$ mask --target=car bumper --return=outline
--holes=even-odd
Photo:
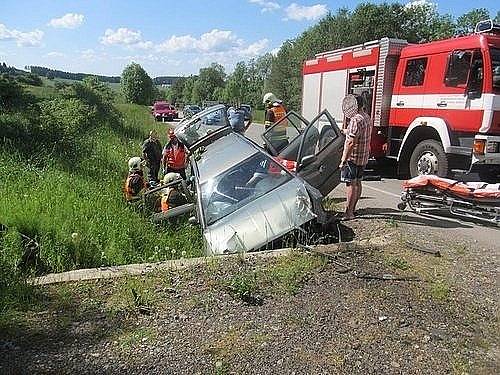
[[[476,167],[483,165],[500,165],[500,136],[485,135],[481,135],[477,134],[474,139],[474,143],[472,155],[472,165]]]

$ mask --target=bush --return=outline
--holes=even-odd
[[[22,74],[18,76],[17,77],[17,81],[20,83],[35,86],[42,86],[43,82],[40,76],[39,76],[35,74],[30,73],[26,74]]]
[[[32,98],[27,95],[21,85],[12,78],[4,74],[0,76],[0,111],[12,111],[19,110],[24,108],[33,102]]]
[[[138,63],[133,63],[124,68],[122,75],[121,82],[121,86],[126,102],[145,105],[150,105],[155,95],[155,89],[152,80],[143,68]]]

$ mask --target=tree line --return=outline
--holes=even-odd
[[[422,43],[472,33],[477,22],[490,18],[489,12],[485,8],[471,10],[454,20],[450,14],[440,14],[434,5],[427,3],[416,5],[405,5],[397,3],[384,3],[380,4],[362,3],[353,10],[342,8],[334,13],[330,13],[295,39],[285,41],[277,54],[273,59],[268,84],[271,90],[285,102],[288,108],[300,109],[302,80],[301,71],[302,65],[305,60],[313,58],[316,53],[341,48],[387,37],[404,39],[411,43]],[[495,18],[496,22],[500,22],[500,11]]]
[[[107,76],[91,74],[83,73],[72,73],[40,66],[27,66],[26,69],[35,74],[45,77],[49,79],[59,78],[72,80],[81,81],[88,77],[97,77],[101,82],[116,83],[120,82],[120,76]]]
[[[285,41],[275,56],[267,54],[246,62],[238,62],[231,74],[227,74],[223,66],[217,63],[200,69],[197,75],[179,78],[169,87],[163,90],[156,90],[145,70],[140,74],[146,81],[145,88],[131,87],[128,92],[138,91],[143,104],[148,104],[157,97],[174,103],[199,104],[205,101],[217,101],[229,103],[246,103],[256,107],[262,106],[261,100],[264,93],[271,91],[284,101],[288,109],[300,110],[302,79],[302,65],[305,60],[313,58],[316,53],[350,46],[385,37],[404,39],[411,43],[421,43],[472,33],[477,22],[492,17],[486,8],[474,9],[455,19],[450,14],[440,14],[433,3],[414,2],[409,4],[391,3],[374,4],[370,3],[362,3],[352,10],[344,8],[331,12],[296,38]],[[500,22],[500,12],[496,13],[495,22]],[[133,95],[125,96],[131,102]],[[130,66],[124,70],[124,74],[130,70]]]

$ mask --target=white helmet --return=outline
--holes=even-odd
[[[271,102],[271,103],[279,101],[278,100],[278,99],[273,93],[269,92],[270,93],[266,93],[263,98],[263,103]]]
[[[129,159],[128,164],[129,168],[129,172],[138,171],[142,169],[142,159],[139,157],[133,157]]]
[[[179,179],[181,178],[180,174],[171,172],[165,175],[163,179],[163,184],[167,184],[174,181]]]

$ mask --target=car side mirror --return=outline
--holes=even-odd
[[[301,160],[300,167],[304,167],[308,165],[309,165],[317,160],[317,159],[316,155],[306,155],[308,156],[304,156]]]

